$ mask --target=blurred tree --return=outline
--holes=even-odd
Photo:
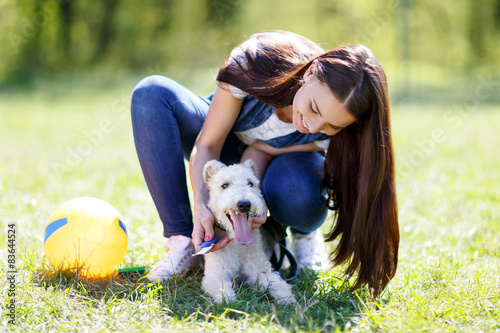
[[[474,64],[482,62],[485,57],[485,36],[487,32],[484,27],[485,21],[484,16],[485,2],[481,1],[473,0],[469,0],[468,3],[469,11],[468,9],[467,28],[467,34],[469,46],[469,66],[473,66]]]
[[[25,21],[22,37],[26,40],[22,42],[19,54],[21,60],[24,66],[23,71],[28,71],[36,69],[43,64],[43,60],[41,57],[41,53],[43,50],[43,45],[41,42],[41,28],[43,25],[44,19],[43,4],[43,0],[35,0],[32,6],[27,5],[22,7],[28,13],[28,17],[32,17],[32,20]]]
[[[73,21],[73,3],[70,1],[60,1],[60,30],[59,28],[60,34],[60,38],[63,52],[65,57],[71,62],[71,56],[70,52],[71,46],[71,29]]]
[[[410,85],[411,47],[410,20],[409,22],[410,17],[411,5],[410,0],[401,0],[401,12],[399,22],[399,38],[398,42],[400,53],[401,61],[403,65],[402,68],[402,95],[407,96],[411,90]]]
[[[157,20],[154,22],[152,35],[154,40],[161,37],[161,35],[167,32],[171,29],[172,25],[173,13],[173,0],[154,0],[152,3],[153,10],[157,13]]]
[[[238,15],[241,4],[241,0],[205,0],[205,3],[208,21],[213,23],[215,25],[221,25],[226,26],[234,22]]]
[[[117,7],[119,0],[103,0],[102,3],[102,8],[103,14],[101,19],[100,26],[97,33],[97,43],[92,59],[93,62],[97,62],[103,58],[103,57],[108,51],[113,38],[114,28],[114,21]]]
[[[476,70],[479,65],[497,70],[500,60],[496,55],[500,49],[500,0],[443,0],[439,2],[432,0],[313,0],[306,2],[299,0],[173,0],[105,0],[94,2],[67,0],[30,0],[0,1],[0,59],[0,81],[20,73],[36,74],[68,71],[93,70],[93,66],[120,69],[159,72],[164,73],[170,70],[191,70],[217,66],[234,46],[253,33],[263,30],[278,29],[290,30],[303,35],[319,43],[326,49],[345,43],[366,43],[380,59],[394,67],[392,72],[408,86],[416,80],[423,82],[448,75]]]
[[[494,14],[495,26],[497,30],[500,30],[500,0],[496,0],[494,4]]]

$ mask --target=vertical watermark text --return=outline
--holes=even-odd
[[[16,265],[17,258],[16,245],[16,224],[12,222],[7,225],[7,236],[6,240],[7,254],[7,263],[6,280],[8,288],[7,290],[6,305],[5,303],[6,312],[5,314],[8,319],[9,317],[8,323],[14,326],[16,317],[16,276],[17,272]]]

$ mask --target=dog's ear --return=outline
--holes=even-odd
[[[225,164],[219,161],[215,160],[211,160],[206,163],[203,169],[203,174],[204,182],[207,183],[210,178],[221,168],[226,166]]]
[[[242,164],[244,165],[251,168],[257,178],[258,178],[258,170],[257,166],[253,160],[250,159],[246,161]]]

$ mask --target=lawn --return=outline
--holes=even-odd
[[[134,148],[129,113],[130,93],[136,81],[130,80],[115,87],[68,89],[68,84],[35,84],[35,89],[0,91],[0,191],[1,195],[0,220],[2,231],[0,238],[0,279],[2,307],[1,330],[10,327],[7,306],[13,298],[8,297],[10,282],[6,273],[9,247],[7,236],[9,225],[15,225],[17,248],[15,258],[17,268],[15,294],[16,322],[11,328],[18,331],[86,331],[243,332],[281,331],[304,332],[338,331],[355,332],[377,331],[388,332],[500,332],[500,163],[499,106],[482,103],[472,104],[466,95],[455,103],[425,104],[392,104],[392,121],[397,163],[397,183],[401,240],[398,273],[378,300],[369,299],[366,294],[349,292],[340,267],[318,276],[303,271],[292,287],[299,306],[291,308],[276,305],[267,295],[245,287],[238,288],[238,303],[214,306],[201,290],[201,271],[165,284],[149,283],[146,279],[131,278],[95,283],[69,276],[53,274],[50,265],[43,255],[43,235],[46,220],[60,204],[72,198],[90,196],[105,200],[123,214],[129,233],[129,247],[124,266],[145,265],[149,268],[164,255],[161,224],[143,179]],[[330,222],[322,228],[327,232]]]

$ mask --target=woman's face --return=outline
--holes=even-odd
[[[304,76],[304,83],[301,88],[297,91],[293,101],[293,125],[300,133],[315,133],[320,132],[332,136],[336,134],[342,129],[355,122],[355,118],[351,115],[337,99],[326,84],[320,82],[315,74],[317,66],[317,60],[309,68]]]

